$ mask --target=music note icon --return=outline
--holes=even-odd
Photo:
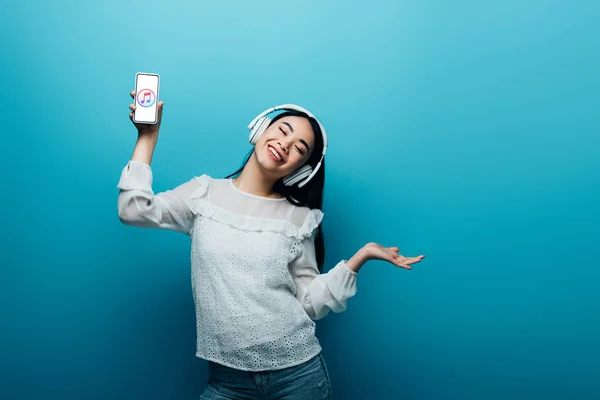
[[[151,98],[151,97],[150,93],[144,93],[144,98],[139,102],[143,104],[146,102],[149,102]]]
[[[144,107],[148,107],[151,106],[154,102],[153,93],[152,91],[148,89],[144,89],[144,90],[139,92],[138,97],[138,103]]]

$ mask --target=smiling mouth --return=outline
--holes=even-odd
[[[269,153],[270,153],[275,160],[281,163],[283,163],[283,159],[282,157],[273,147],[269,145],[268,148]]]

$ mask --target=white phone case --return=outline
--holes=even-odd
[[[159,74],[154,73],[138,72],[135,77],[135,85],[134,104],[136,108],[133,114],[133,121],[137,123],[148,124],[156,124],[158,121],[158,110],[159,94],[160,78]]]

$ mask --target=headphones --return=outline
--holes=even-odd
[[[264,111],[251,121],[247,128],[250,129],[249,142],[254,145],[270,124],[272,120],[266,115],[278,110],[286,110],[303,112],[317,122],[322,134],[323,142],[323,149],[321,157],[314,170],[310,165],[306,164],[294,172],[283,178],[284,185],[291,186],[298,184],[299,189],[309,182],[319,169],[321,165],[327,149],[327,138],[325,129],[319,120],[309,111],[299,106],[292,104],[284,104],[276,106]]]

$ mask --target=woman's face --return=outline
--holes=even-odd
[[[260,137],[255,146],[255,154],[260,165],[278,179],[291,173],[306,163],[312,153],[314,145],[314,134],[310,123],[308,119],[302,117],[292,116],[286,116],[272,123]]]

